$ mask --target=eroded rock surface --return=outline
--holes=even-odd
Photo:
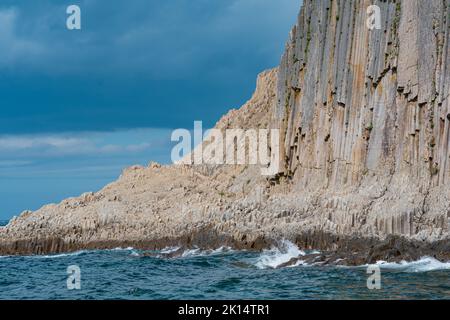
[[[25,212],[0,231],[0,254],[57,252],[85,248],[106,248],[131,245],[140,248],[160,248],[171,245],[214,247],[227,245],[238,248],[259,249],[270,246],[278,239],[289,239],[304,248],[328,250],[335,261],[347,258],[349,264],[402,258],[415,259],[419,255],[431,255],[449,260],[450,177],[450,0],[392,0],[388,1],[350,0],[305,0],[296,25],[292,30],[279,68],[260,74],[254,96],[241,109],[229,111],[215,126],[220,129],[235,128],[250,129],[278,127],[281,131],[280,173],[270,178],[262,177],[258,166],[194,166],[182,165],[162,166],[153,163],[146,167],[132,167],[125,170],[119,180],[94,193],[46,206],[35,212]],[[367,7],[374,3],[381,8],[381,30],[366,28]]]
[[[275,112],[277,124],[284,130],[283,176],[292,181],[292,191],[305,197],[318,193],[319,211],[342,233],[351,234],[357,230],[373,235],[394,234],[430,240],[436,240],[448,235],[450,212],[449,116],[450,110],[450,1],[407,0],[403,1],[307,1],[293,30],[280,66],[278,90],[278,103]],[[381,30],[366,28],[367,7],[374,4],[381,8]]]

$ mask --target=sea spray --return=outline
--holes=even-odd
[[[291,242],[286,240],[281,240],[276,247],[273,247],[269,250],[264,250],[257,260],[255,266],[260,269],[271,268],[277,268],[289,262],[293,259],[297,259],[305,255],[305,252],[299,249],[296,245]],[[292,265],[301,265],[303,261],[298,260]]]

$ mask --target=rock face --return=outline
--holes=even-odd
[[[450,1],[433,0],[377,1],[323,1],[306,1],[293,30],[280,66],[278,90],[278,102],[275,114],[278,125],[284,132],[283,175],[292,181],[294,191],[302,195],[319,193],[320,212],[344,234],[363,229],[363,233],[394,234],[432,239],[448,235],[450,211],[449,195],[450,175],[450,133]],[[381,29],[370,30],[366,25],[368,7],[373,4],[380,8]]]
[[[217,129],[240,128],[244,129],[279,128],[281,133],[280,173],[269,178],[260,175],[259,167],[250,165],[194,166],[187,165],[136,167],[126,169],[120,179],[98,192],[46,206],[35,212],[25,212],[0,231],[0,254],[57,252],[85,248],[105,248],[130,245],[141,248],[159,248],[171,245],[213,247],[228,245],[239,248],[261,249],[282,238],[291,240],[303,247],[359,254],[351,263],[360,263],[380,257],[386,259],[415,258],[417,254],[431,254],[443,259],[449,258],[450,178],[450,0],[305,0],[296,24],[292,30],[279,68],[260,74],[254,97],[238,110],[232,110],[217,123]],[[368,16],[367,7],[377,5],[380,9],[381,29],[370,29],[366,24]]]

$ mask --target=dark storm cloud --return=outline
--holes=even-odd
[[[17,1],[5,0],[0,5],[0,94],[2,101],[0,123],[0,133],[21,133],[89,130],[110,130],[119,128],[191,126],[193,120],[197,119],[212,124],[229,108],[237,107],[249,97],[254,87],[256,74],[264,69],[277,65],[290,27],[294,22],[301,3],[297,0],[176,0],[165,1],[129,0],[102,1],[98,0],[70,1]],[[82,9],[82,31],[69,31],[65,28],[66,6],[77,3]]]

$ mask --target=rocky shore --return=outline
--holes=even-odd
[[[292,30],[280,66],[260,74],[254,96],[241,109],[229,111],[215,126],[222,130],[233,128],[247,129],[280,128],[281,157],[279,174],[269,177],[261,176],[259,165],[228,165],[212,166],[180,165],[162,166],[153,162],[148,167],[135,166],[125,169],[121,177],[100,191],[46,206],[35,212],[25,212],[0,229],[0,255],[53,253],[78,250],[123,247],[129,246],[145,249],[160,249],[170,246],[213,248],[228,246],[238,249],[260,250],[274,245],[281,239],[289,240],[304,249],[317,249],[322,252],[305,258],[326,263],[356,265],[384,261],[416,260],[423,256],[431,256],[443,261],[450,259],[450,0],[445,0],[344,0],[305,0],[296,25]],[[381,8],[381,30],[366,28],[367,7],[374,4]]]

